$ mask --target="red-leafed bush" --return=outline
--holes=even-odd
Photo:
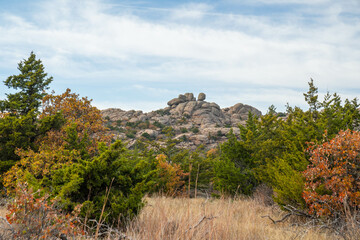
[[[360,206],[360,132],[347,130],[348,131],[340,131],[335,138],[316,147],[312,146],[309,150],[311,156],[310,160],[310,164],[304,172],[305,182],[305,186],[303,196],[309,208],[309,213],[317,216],[326,217],[342,217],[346,215],[346,211],[353,212],[358,210]]]
[[[58,208],[56,199],[49,200],[48,196],[44,196],[40,197],[36,196],[39,192],[34,192],[23,185],[18,185],[16,192],[14,201],[8,205],[9,212],[6,216],[7,220],[12,228],[12,234],[15,239],[54,239],[72,237],[80,234],[84,234],[78,225],[77,218],[80,209],[78,206],[72,214],[63,214]]]

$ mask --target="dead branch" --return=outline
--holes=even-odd
[[[277,224],[277,223],[285,221],[288,217],[292,215],[293,214],[289,213],[285,215],[282,219],[278,220],[274,220],[273,218],[268,215],[264,216],[260,216],[263,218],[267,217],[268,218],[274,223],[272,224]]]
[[[210,216],[210,217],[203,216],[198,222],[198,223],[193,226],[192,226],[184,232],[186,233],[192,229],[194,229],[198,227],[203,221],[207,220],[211,220],[218,217],[214,216]]]
[[[278,220],[274,220],[271,216],[268,215],[264,216],[260,216],[263,218],[267,217],[268,218],[275,224],[285,221],[287,218],[293,215],[298,216],[314,219],[314,216],[308,214],[290,205],[287,205],[282,207],[288,211],[288,212],[283,218]]]

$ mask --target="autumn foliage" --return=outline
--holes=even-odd
[[[335,138],[316,147],[310,147],[309,151],[311,155],[310,160],[311,163],[303,174],[305,178],[305,186],[303,196],[309,208],[309,213],[317,216],[328,217],[335,217],[344,216],[346,210],[354,211],[360,207],[360,132],[347,130],[348,131],[340,131]]]
[[[36,139],[38,146],[37,152],[31,149],[17,149],[16,153],[21,159],[5,175],[4,184],[8,192],[12,192],[15,188],[18,182],[23,183],[28,182],[38,189],[46,187],[49,184],[46,182],[53,178],[53,171],[61,168],[65,165],[69,165],[82,159],[86,159],[95,156],[98,152],[98,143],[101,142],[109,143],[111,136],[105,134],[106,130],[100,111],[91,105],[91,101],[85,97],[81,98],[76,94],[67,89],[65,93],[58,95],[51,94],[43,97],[43,110],[39,118],[41,122],[54,116],[61,115],[63,119],[63,125],[59,128],[51,128],[43,135]]]
[[[189,174],[184,172],[178,164],[174,163],[170,163],[166,161],[166,156],[163,154],[159,154],[156,158],[156,168],[158,173],[158,177],[156,185],[159,191],[169,196],[181,195],[185,189],[185,183],[184,178]]]
[[[49,239],[58,238],[62,236],[75,236],[80,234],[84,234],[77,224],[77,216],[79,212],[79,207],[75,209],[72,213],[64,214],[58,208],[56,199],[50,200],[48,195],[43,196],[39,196],[39,192],[34,192],[25,185],[18,185],[14,201],[8,206],[9,212],[6,217],[8,222],[13,226],[13,236],[17,239]]]
[[[109,143],[111,138],[106,132],[107,129],[104,124],[100,110],[91,105],[91,101],[86,97],[79,97],[79,95],[75,93],[71,93],[71,89],[67,89],[64,93],[59,95],[49,94],[43,98],[43,110],[40,119],[43,119],[49,116],[52,116],[58,113],[62,114],[66,121],[66,122],[60,131],[50,131],[45,138],[42,139],[46,145],[57,144],[58,146],[66,144],[65,140],[68,134],[69,127],[75,127],[79,140],[88,139],[89,143],[86,150],[91,155],[97,152],[98,142],[105,142]]]

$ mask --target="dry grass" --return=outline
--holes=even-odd
[[[234,200],[228,199],[211,200],[199,199],[153,197],[154,198],[147,198],[147,204],[139,216],[128,228],[125,234],[131,239],[157,239],[161,240],[186,239],[256,239],[272,239],[276,240],[287,239],[307,239],[311,240],[320,239],[338,239],[335,235],[314,228],[293,226],[291,222],[274,224],[267,218],[263,218],[260,216],[269,215],[279,220],[284,213],[274,207],[267,207],[251,199]]]
[[[280,219],[285,213],[273,206],[266,206],[252,199],[230,200],[232,199],[206,199],[200,198],[196,199],[180,198],[153,197],[146,199],[147,204],[138,217],[128,226],[124,236],[126,238],[121,238],[119,233],[110,236],[106,236],[105,239],[154,240],[164,240],[207,239],[232,240],[250,239],[259,240],[263,239],[272,240],[295,239],[303,239],[314,240],[321,239],[328,240],[343,239],[326,230],[320,230],[317,228],[304,226],[299,219],[288,219],[288,221],[283,223],[274,224],[267,218],[261,218],[267,214],[275,219]],[[4,218],[7,211],[5,207],[0,207],[0,216]],[[94,237],[86,237],[84,236],[77,239],[94,239]]]
[[[7,209],[6,206],[1,206],[0,209],[0,217],[4,217],[5,218],[7,213]]]

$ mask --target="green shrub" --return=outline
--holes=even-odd
[[[169,110],[159,109],[161,110],[157,110],[156,113],[162,116],[166,115],[170,115],[171,114]]]
[[[129,138],[134,139],[135,138],[135,134],[131,132],[127,133],[126,132],[126,137]]]
[[[237,140],[237,139],[232,130],[228,133],[228,140],[220,145],[220,155],[218,159],[214,162],[214,173],[215,177],[213,179],[215,188],[225,194],[233,195],[238,194],[244,194],[249,195],[257,184],[255,177],[254,170],[255,165],[251,158],[248,150],[241,141]]]
[[[156,121],[152,124],[155,126],[161,129],[162,129],[166,126],[165,125],[157,121]]]
[[[189,130],[191,131],[195,134],[199,133],[199,129],[197,127],[193,127]]]
[[[187,118],[185,119],[190,119],[192,117],[188,114],[187,113],[183,114],[183,117]]]
[[[104,144],[101,148],[101,153],[96,157],[88,161],[83,160],[56,170],[53,174],[52,185],[53,191],[62,199],[63,209],[72,210],[77,204],[82,204],[80,216],[84,218],[99,220],[102,208],[106,199],[107,189],[109,192],[108,200],[104,210],[104,223],[110,226],[114,224],[123,224],[138,214],[143,205],[142,199],[144,195],[145,183],[143,178],[144,174],[144,162],[139,159],[135,158],[131,151],[127,150],[119,140],[107,148]]]
[[[250,169],[242,169],[235,166],[235,163],[228,159],[219,159],[214,165],[214,172],[215,176],[213,179],[215,189],[219,190],[221,192],[226,195],[230,195],[234,196],[238,194],[244,194],[248,195],[251,194],[256,182],[253,174]]]
[[[182,135],[180,138],[181,141],[183,142],[187,142],[188,140],[187,136],[186,135]]]
[[[182,128],[180,129],[181,133],[187,133],[189,131],[185,128]]]
[[[151,141],[154,140],[155,140],[156,137],[152,135],[151,135],[148,133],[144,132],[142,135],[142,137],[143,137]]]

